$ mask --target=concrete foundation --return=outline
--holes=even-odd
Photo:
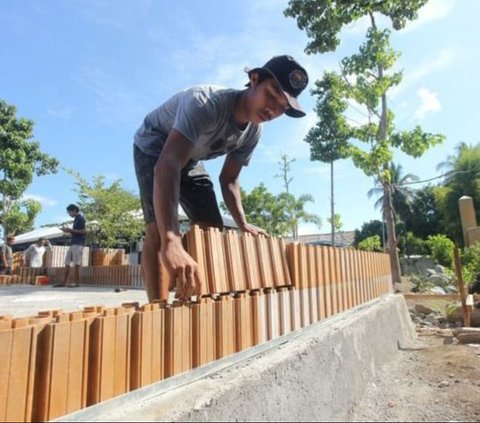
[[[132,392],[61,418],[61,421],[289,421],[348,420],[353,406],[361,398],[366,385],[381,367],[393,359],[400,348],[410,346],[415,339],[415,333],[404,298],[400,295],[388,295],[267,343],[260,345],[186,373]]]

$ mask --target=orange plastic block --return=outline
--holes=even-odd
[[[259,267],[259,272],[260,276],[261,284],[263,288],[271,288],[275,287],[275,284],[272,267],[273,267],[272,259],[269,246],[268,237],[261,235],[255,236],[256,245],[256,249]]]
[[[287,250],[284,239],[271,237],[266,240],[269,245],[270,254],[272,258],[272,263],[273,269],[272,269],[275,287],[289,286],[292,285],[287,257]]]
[[[72,321],[69,314],[58,314],[53,323],[43,324],[39,318],[38,331],[38,347],[33,418],[36,422],[50,420],[81,409],[87,405],[87,383],[89,340],[89,323],[87,319],[78,318],[78,314],[73,315]],[[48,318],[47,312],[43,318]]]
[[[297,330],[301,328],[301,317],[300,294],[300,290],[291,287],[290,292],[290,298],[291,320],[291,327],[293,331]]]
[[[274,339],[280,336],[280,317],[278,299],[278,293],[271,289],[266,289],[265,292],[266,313],[267,319],[267,339],[270,340]]]
[[[252,329],[252,344],[255,345],[263,343],[267,341],[267,326],[266,305],[265,301],[264,296],[261,291],[251,291],[250,295],[251,307]]]
[[[229,292],[229,287],[227,281],[227,273],[225,267],[225,263],[226,261],[222,233],[216,228],[209,227],[204,232],[207,267],[208,281],[210,285],[210,293],[224,293]]]
[[[219,359],[227,356],[235,352],[235,327],[234,302],[232,297],[228,295],[222,295],[214,302],[215,324],[216,359]]]
[[[234,231],[229,230],[224,232],[223,238],[225,246],[226,264],[227,277],[230,291],[237,292],[244,291],[248,289],[245,271],[241,241],[240,236]]]
[[[186,249],[188,252],[197,263],[198,265],[198,271],[201,278],[201,291],[200,295],[206,295],[210,294],[210,288],[208,282],[207,267],[207,263],[205,251],[205,244],[203,230],[197,225],[193,225],[190,229],[185,235],[184,239],[186,243]]]
[[[13,328],[0,330],[0,343],[2,354],[2,364],[0,367],[0,421],[13,421],[27,422],[32,420],[32,406],[34,374],[36,355],[36,328],[32,326]]]
[[[239,293],[234,296],[235,319],[235,351],[238,352],[250,347],[253,345],[252,332],[251,307],[250,299],[243,293]]]
[[[200,302],[192,305],[192,364],[194,368],[204,365],[216,359],[215,348],[215,331],[214,304],[212,298],[202,298]]]
[[[256,244],[254,236],[248,233],[242,233],[241,238],[242,248],[244,260],[245,271],[248,289],[260,289],[262,285],[261,277]]]
[[[292,331],[291,303],[290,295],[292,291],[285,288],[279,288],[277,291],[279,305],[280,325],[280,335],[284,335]]]
[[[164,345],[165,323],[165,310],[162,306],[163,304],[156,303],[154,304],[146,304],[132,314],[131,319],[130,383],[130,391],[152,383],[164,378],[164,353],[165,349]]]
[[[192,335],[191,308],[175,303],[173,305],[165,308],[165,378],[182,373],[192,368]]]

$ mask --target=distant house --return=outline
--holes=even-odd
[[[324,233],[322,234],[300,235],[298,238],[298,242],[306,244],[317,245],[332,246],[331,237],[331,233]],[[340,231],[335,233],[335,247],[349,247],[353,246],[355,235],[355,231]],[[290,238],[285,238],[286,242],[290,242],[294,239]]]

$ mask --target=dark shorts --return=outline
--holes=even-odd
[[[223,221],[218,206],[212,182],[202,162],[195,162],[191,161],[182,169],[180,187],[180,204],[191,222],[205,224],[210,226],[223,227]],[[146,223],[155,222],[155,217],[153,199],[153,183],[154,167],[159,157],[150,156],[144,153],[134,144],[134,162],[137,179],[139,186],[141,202],[145,221]]]

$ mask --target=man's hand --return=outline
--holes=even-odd
[[[171,284],[169,290],[176,288],[175,298],[181,301],[188,301],[192,295],[200,296],[201,292],[201,283],[198,271],[198,265],[194,259],[185,251],[180,240],[175,240],[167,243],[161,252],[162,258],[162,263],[165,265],[171,276]]]
[[[249,233],[256,236],[259,235],[263,235],[269,237],[270,235],[264,230],[248,223],[244,223],[240,228],[240,230],[244,233]]]
[[[71,232],[71,229],[67,227],[63,226],[59,228],[64,232],[68,233]]]

